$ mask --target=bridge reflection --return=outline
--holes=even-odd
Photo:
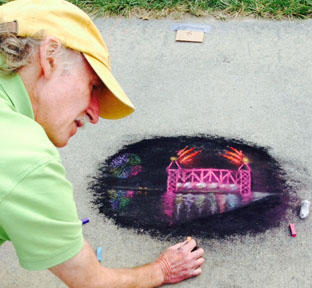
[[[107,191],[109,198],[109,202],[112,209],[120,214],[124,213],[130,217],[138,217],[147,213],[151,219],[172,225],[182,223],[216,214],[220,214],[234,210],[271,195],[271,193],[261,192],[252,192],[247,202],[239,193],[212,192],[204,193],[168,193],[168,191],[162,191],[142,187],[130,190],[122,189],[110,189]]]

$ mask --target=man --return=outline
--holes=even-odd
[[[134,111],[134,107],[111,73],[109,55],[100,33],[87,15],[75,6],[63,0],[17,0],[0,6],[0,149],[0,245],[6,241],[12,241],[22,267],[31,270],[48,269],[71,287],[158,287],[165,283],[175,283],[200,274],[204,251],[200,248],[193,251],[196,245],[194,240],[179,243],[167,249],[156,261],[142,266],[129,269],[110,269],[100,265],[92,248],[83,238],[81,222],[78,218],[73,196],[72,186],[65,176],[65,171],[56,148],[66,146],[68,141],[87,120],[94,124],[98,122],[99,117],[114,119],[125,117]]]

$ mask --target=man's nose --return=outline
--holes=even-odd
[[[97,95],[92,95],[90,101],[89,107],[87,108],[86,112],[90,119],[90,121],[92,124],[96,124],[98,122],[99,118],[100,107],[98,97]]]

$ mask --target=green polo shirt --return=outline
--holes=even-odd
[[[31,270],[40,270],[55,266],[71,258],[81,250],[83,245],[82,224],[78,217],[73,195],[73,189],[71,183],[66,179],[65,170],[61,162],[59,153],[47,136],[43,128],[35,121],[29,97],[22,81],[17,73],[9,77],[0,76],[0,219],[0,245],[6,241],[12,241],[22,267]]]

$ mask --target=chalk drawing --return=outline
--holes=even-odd
[[[270,154],[267,148],[262,147],[236,139],[229,139],[205,135],[190,137],[185,136],[175,137],[158,137],[142,140],[125,146],[116,154],[103,161],[100,166],[98,175],[89,185],[89,189],[94,195],[94,204],[104,216],[113,219],[117,225],[143,231],[152,235],[163,235],[170,237],[185,235],[201,236],[209,238],[214,237],[226,237],[234,234],[259,233],[271,228],[276,227],[287,221],[288,211],[294,211],[297,201],[296,191],[291,187],[280,164]]]

